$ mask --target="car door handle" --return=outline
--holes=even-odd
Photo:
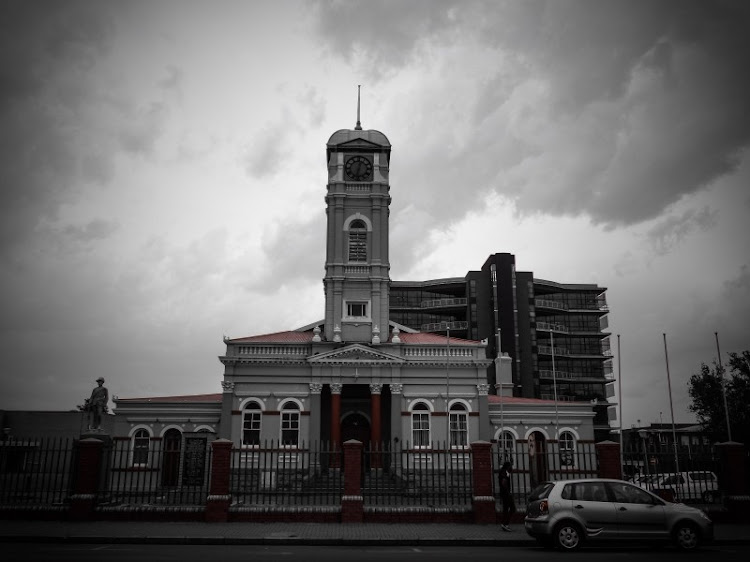
[[[626,511],[627,509],[626,507],[622,506],[620,506],[619,510],[622,511]]]
[[[574,507],[577,509],[583,509],[583,506],[579,504],[575,505]]]

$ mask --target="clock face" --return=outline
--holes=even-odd
[[[366,157],[360,156],[355,156],[348,159],[345,165],[345,170],[348,177],[355,181],[363,181],[368,179],[372,173],[372,164]]]

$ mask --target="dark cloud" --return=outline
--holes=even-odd
[[[369,75],[376,76],[387,71],[387,67],[398,67],[410,62],[413,50],[421,38],[446,29],[455,17],[456,5],[461,2],[438,0],[414,0],[407,2],[392,0],[377,2],[359,0],[344,2],[326,1],[318,2],[315,21],[316,29],[334,55],[342,57],[351,62],[357,56],[362,56]]]
[[[250,285],[251,290],[265,292],[274,292],[284,285],[306,285],[320,281],[324,275],[325,249],[323,244],[325,229],[325,216],[323,212],[312,214],[298,221],[277,222],[268,229],[262,239],[262,248],[265,259],[263,268]],[[313,272],[319,272],[318,276]]]
[[[472,47],[483,62],[481,75],[463,74],[449,63],[434,69],[443,79],[441,98],[462,88],[465,80],[475,83],[474,91],[455,102],[457,108],[450,117],[471,119],[474,135],[441,129],[433,136],[439,116],[428,92],[435,82],[400,97],[422,97],[410,118],[413,123],[398,146],[423,145],[402,172],[414,188],[409,192],[426,204],[437,222],[459,217],[483,203],[483,194],[491,190],[513,198],[520,213],[584,214],[609,227],[631,224],[657,217],[674,202],[737,170],[740,151],[750,143],[750,54],[750,4],[739,0],[704,2],[700,0],[581,0],[568,2],[532,0],[521,2],[369,2],[319,3],[317,30],[334,55],[357,61],[380,76],[413,65],[430,65],[437,59],[429,54]],[[468,174],[454,173],[460,162]]]
[[[63,230],[64,234],[73,240],[79,242],[87,242],[105,239],[118,230],[119,226],[116,222],[108,221],[100,219],[96,219],[87,223],[83,226],[71,225],[66,226]]]
[[[167,107],[162,103],[154,102],[144,109],[128,110],[117,134],[118,142],[121,148],[126,152],[138,155],[146,155],[152,153],[155,148],[155,143],[161,134],[168,112]]]
[[[6,253],[15,244],[29,235],[42,218],[53,218],[59,206],[73,195],[68,191],[74,185],[80,164],[89,178],[102,177],[107,174],[107,162],[90,158],[82,163],[79,140],[76,134],[87,99],[84,93],[87,74],[97,57],[106,52],[112,28],[107,11],[108,3],[19,1],[0,4],[0,186],[0,256]]]
[[[694,209],[687,210],[680,216],[670,216],[659,221],[647,234],[653,249],[657,255],[664,255],[669,253],[675,246],[679,244],[691,233],[697,230],[706,230],[718,224],[718,213],[705,207],[698,211]]]

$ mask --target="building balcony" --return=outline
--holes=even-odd
[[[554,355],[564,356],[570,355],[569,350],[566,348],[556,347],[552,348],[551,346],[539,345],[537,349],[539,354],[552,355],[554,350]]]
[[[425,300],[421,302],[421,308],[426,309],[432,308],[436,308],[465,307],[467,303],[467,298],[443,298],[441,299],[437,299]]]
[[[558,310],[563,310],[567,311],[568,307],[563,303],[557,301],[545,299],[540,299],[536,298],[535,301],[535,306],[542,308],[546,308]]]
[[[448,330],[454,331],[467,330],[469,323],[466,321],[457,321],[453,322],[445,322],[425,324],[421,325],[420,331],[425,332],[444,332]]]
[[[542,331],[564,333],[566,334],[570,332],[567,327],[562,324],[543,322],[536,322],[536,327],[537,331]]]

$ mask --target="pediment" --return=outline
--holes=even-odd
[[[361,344],[353,344],[334,350],[318,354],[308,358],[308,362],[315,364],[349,364],[356,363],[365,364],[374,362],[379,363],[403,363],[404,359],[398,356],[382,352]]]
[[[359,138],[346,141],[336,145],[340,148],[359,148],[378,149],[382,147],[377,144],[367,140],[360,138]]]

